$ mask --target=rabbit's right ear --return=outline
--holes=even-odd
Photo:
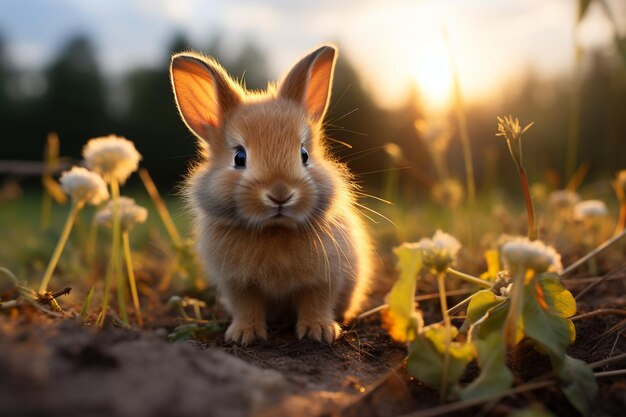
[[[225,115],[236,107],[241,101],[241,88],[233,82],[222,67],[216,62],[195,53],[180,53],[174,55],[171,60],[170,75],[175,97],[176,103],[182,118],[190,130],[197,136],[209,142],[216,129],[222,126]]]

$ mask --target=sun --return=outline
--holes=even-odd
[[[447,110],[451,105],[453,93],[453,78],[450,66],[450,62],[446,52],[445,45],[443,42],[434,42],[428,46],[430,50],[422,54],[414,60],[412,72],[419,89],[420,98],[427,111],[438,112]]]

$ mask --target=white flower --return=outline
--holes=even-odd
[[[105,183],[102,177],[96,173],[82,167],[74,166],[68,171],[63,172],[59,180],[63,190],[67,194],[76,202],[82,201],[93,205],[97,205],[109,198],[109,194]]]
[[[417,244],[422,251],[422,258],[425,266],[439,272],[443,272],[454,262],[461,245],[459,241],[454,237],[438,229],[432,239],[426,238],[422,238]]]
[[[136,223],[143,223],[146,221],[148,213],[146,208],[140,206],[135,203],[134,199],[126,197],[119,197],[118,202],[118,208],[121,221],[124,228],[129,229]],[[110,200],[105,207],[96,214],[96,221],[100,224],[111,226],[113,221],[114,200]]]
[[[604,217],[608,215],[608,210],[606,205],[603,201],[599,200],[585,200],[576,204],[574,208],[574,218],[577,220],[592,219]]]
[[[557,190],[550,193],[548,197],[548,203],[552,210],[557,211],[569,209],[576,205],[581,199],[579,195],[575,192],[568,190]]]
[[[82,153],[88,167],[102,175],[106,182],[110,182],[114,177],[123,185],[132,172],[137,170],[138,164],[142,157],[132,142],[124,138],[113,135],[90,139],[84,147]]]
[[[504,267],[514,275],[518,272],[532,269],[535,273],[540,273],[548,271],[552,272],[561,273],[563,268],[561,261],[561,257],[555,249],[538,240],[532,241],[525,237],[518,237],[508,241],[501,246],[500,252]]]

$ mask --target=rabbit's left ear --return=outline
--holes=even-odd
[[[279,86],[278,95],[285,98],[290,99],[302,104],[307,111],[312,120],[316,122],[321,122],[327,110],[331,91],[332,81],[336,58],[336,48],[327,45],[319,48],[299,61],[287,74]]]

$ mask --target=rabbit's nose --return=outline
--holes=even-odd
[[[271,190],[266,193],[266,197],[272,202],[277,205],[282,206],[288,203],[295,195],[295,190],[291,189],[284,184],[280,183],[273,186]]]
[[[284,205],[288,202],[290,201],[294,194],[295,193],[291,193],[291,194],[281,199],[275,197],[270,194],[268,194],[268,198],[274,203],[278,205]]]

